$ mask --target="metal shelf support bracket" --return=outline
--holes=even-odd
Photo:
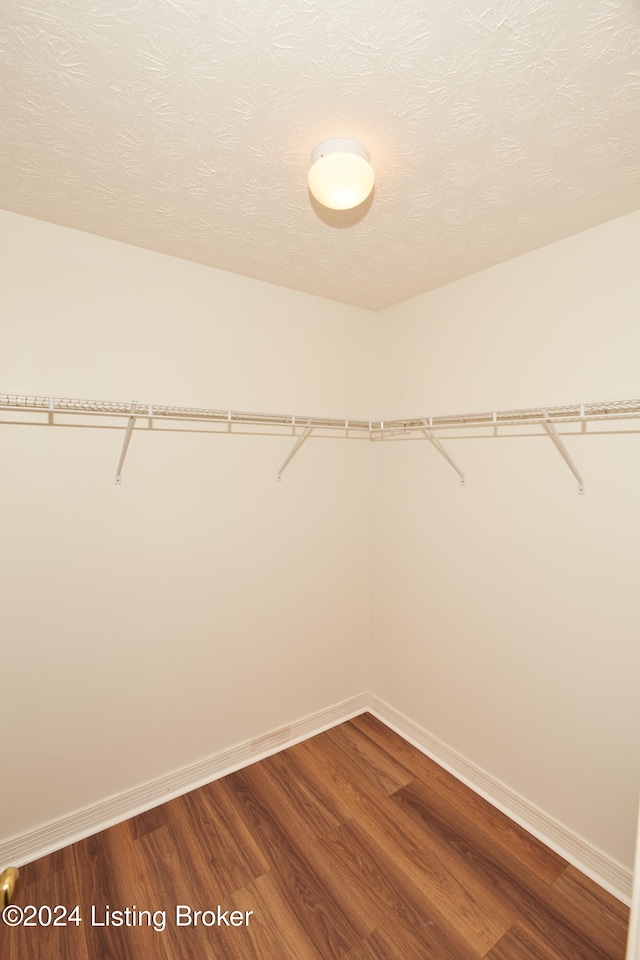
[[[428,421],[423,418],[422,421],[424,425],[424,431],[435,446],[444,458],[456,472],[460,478],[461,485],[465,485],[465,476],[435,435]]]
[[[295,443],[288,456],[278,471],[277,480],[282,481],[282,474],[287,466],[296,454],[303,443],[313,428],[312,423],[312,418],[308,419],[305,429]]]
[[[557,430],[555,425],[550,418],[547,410],[543,410],[546,419],[543,422],[544,427],[556,447],[578,482],[578,494],[584,495],[585,491],[585,485],[582,477],[568,451]]]
[[[122,469],[126,456],[131,437],[132,431],[137,418],[133,415],[138,405],[135,401],[131,406],[131,414],[128,421],[120,457],[117,468],[115,479],[115,485],[121,485],[121,475]]]

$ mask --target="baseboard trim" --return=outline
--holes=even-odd
[[[368,711],[580,870],[627,905],[631,903],[633,876],[632,872],[431,734],[374,694],[362,693],[251,740],[64,816],[25,833],[0,841],[0,864],[21,866],[195,789]]]
[[[427,755],[541,841],[628,906],[631,902],[633,872],[588,842],[503,783],[470,761],[378,697],[370,693],[369,700],[369,712]]]
[[[49,822],[35,829],[0,842],[0,864],[19,866],[44,856],[215,780],[341,723],[366,711],[369,705],[369,695],[364,693],[292,722],[255,739],[248,741],[136,787],[75,811],[68,815]]]

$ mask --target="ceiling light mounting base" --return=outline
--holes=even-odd
[[[315,147],[311,155],[311,166],[308,177],[308,185],[313,196],[323,205],[331,209],[342,210],[351,209],[361,204],[370,195],[376,177],[369,161],[369,153],[366,147],[359,141],[347,138],[334,138],[322,142]]]
[[[312,166],[322,157],[337,153],[344,153],[359,156],[369,163],[370,157],[369,152],[365,146],[359,141],[347,138],[332,138],[322,142],[315,147],[311,154],[311,162]]]

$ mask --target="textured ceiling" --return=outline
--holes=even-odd
[[[0,10],[0,207],[371,309],[380,308],[640,207],[640,0],[232,0],[3,0]],[[306,186],[309,153],[319,141],[336,135],[358,138],[368,145],[378,177],[373,198],[355,213],[328,214],[311,201]]]

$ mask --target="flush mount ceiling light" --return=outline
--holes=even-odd
[[[308,177],[308,186],[314,197],[323,205],[332,209],[341,210],[351,209],[361,204],[370,194],[374,184],[375,176],[369,161],[369,154],[365,146],[356,140],[337,138],[322,142],[311,153],[311,166]]]

